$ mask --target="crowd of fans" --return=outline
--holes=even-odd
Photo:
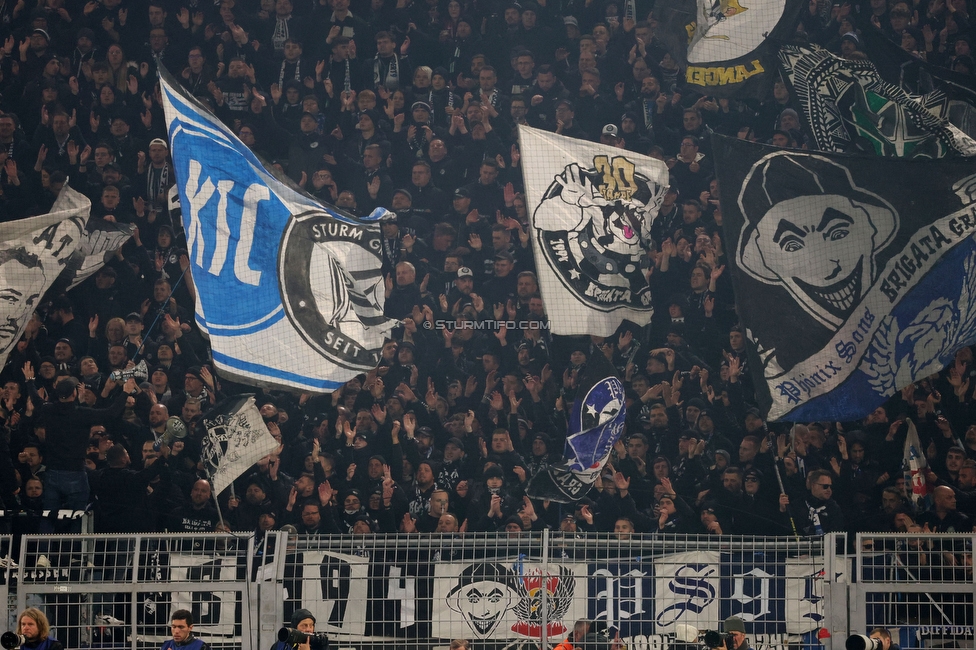
[[[712,131],[787,147],[808,144],[782,81],[759,103],[704,97],[685,86],[678,66],[660,44],[647,4],[638,0],[635,21],[620,0],[483,1],[479,0],[154,0],[146,4],[119,0],[10,0],[0,3],[0,209],[3,221],[48,211],[65,182],[92,198],[92,218],[135,224],[135,236],[97,274],[75,290],[45,299],[2,371],[2,498],[9,512],[93,506],[95,532],[269,530],[291,525],[300,533],[585,531],[659,533],[819,535],[831,531],[971,531],[976,510],[976,363],[967,347],[945,371],[911,386],[861,422],[767,425],[756,405],[743,333],[736,321],[709,137]],[[376,368],[324,397],[259,391],[260,411],[280,446],[221,495],[213,495],[199,463],[204,415],[222,397],[250,390],[219,377],[192,316],[194,296],[183,232],[166,211],[166,191],[175,183],[156,78],[161,64],[257,152],[311,194],[357,215],[385,206],[397,215],[381,222],[387,315],[400,321]],[[646,328],[625,322],[612,337],[551,337],[532,255],[516,128],[521,123],[663,159],[671,169],[671,186],[654,226],[649,275],[656,315]],[[817,1],[804,14],[797,34],[851,58],[861,57],[859,30],[880,28],[906,50],[961,72],[972,71],[966,1],[824,3]],[[627,427],[590,495],[570,507],[525,497],[527,479],[560,461],[581,367],[598,354],[609,358],[627,387]],[[919,432],[931,507],[915,508],[903,474],[903,448],[910,420]],[[109,373],[145,359],[150,378],[140,385],[111,380]],[[60,530],[50,518],[6,517],[17,533]],[[518,327],[474,328],[486,320],[516,322]]]

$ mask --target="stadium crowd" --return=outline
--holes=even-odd
[[[735,315],[709,138],[712,131],[791,148],[807,146],[785,84],[776,81],[764,102],[717,99],[694,94],[660,41],[647,3],[638,0],[635,21],[622,0],[463,0],[100,0],[8,0],[0,3],[0,209],[3,222],[48,211],[65,182],[92,199],[92,218],[136,225],[135,236],[93,277],[71,292],[46,295],[2,372],[0,488],[8,512],[93,506],[95,532],[268,530],[290,525],[303,534],[479,532],[555,529],[573,532],[743,534],[818,535],[833,531],[971,531],[976,513],[976,367],[971,349],[962,349],[951,367],[904,390],[862,421],[782,426],[765,422],[756,404],[744,337]],[[220,377],[192,316],[194,295],[183,230],[167,213],[167,190],[175,183],[156,78],[161,64],[259,154],[308,192],[357,216],[385,206],[397,215],[381,222],[387,315],[403,322],[383,347],[380,365],[328,396],[258,391],[259,409],[280,447],[220,495],[213,495],[199,464],[204,415],[222,397],[253,390]],[[625,322],[612,337],[550,337],[530,242],[516,128],[520,123],[665,160],[672,182],[654,227],[649,269],[656,316],[646,328]],[[861,57],[859,31],[879,27],[906,50],[960,72],[973,71],[965,0],[872,0],[862,5],[812,1],[797,34],[849,58]],[[524,486],[532,475],[561,460],[580,369],[598,354],[609,358],[627,388],[627,428],[590,495],[571,507],[526,498]],[[915,509],[902,469],[909,421],[918,429],[931,507]],[[48,532],[78,525],[37,517],[4,518],[16,533]],[[138,386],[108,376],[144,358],[150,378]],[[479,330],[470,324],[489,321],[518,323]]]

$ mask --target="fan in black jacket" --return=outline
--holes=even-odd
[[[91,426],[101,424],[119,417],[125,408],[128,397],[139,393],[134,379],[129,379],[107,408],[97,409],[80,406],[78,399],[79,381],[72,377],[62,379],[55,388],[56,402],[45,403],[37,393],[34,383],[34,369],[28,362],[23,369],[28,392],[36,404],[42,404],[40,418],[47,431],[47,471],[43,497],[45,510],[59,511],[63,506],[76,511],[84,510],[89,502],[89,486],[85,466],[85,460]],[[41,526],[42,535],[54,532],[54,520],[45,520]],[[71,532],[80,533],[81,519],[70,520]],[[105,384],[113,391],[117,384],[110,378]]]

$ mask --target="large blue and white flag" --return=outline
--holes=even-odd
[[[863,418],[902,387],[939,371],[951,361],[956,350],[976,340],[976,162],[946,159],[918,161],[777,149],[721,137],[713,143],[721,185],[735,189],[722,200],[725,233],[738,312],[757,351],[752,363],[757,392],[771,419],[794,421],[845,421]]]
[[[323,205],[276,179],[232,132],[165,72],[161,72],[162,95],[196,294],[196,321],[209,336],[215,363],[224,373],[246,383],[318,391],[334,390],[359,373],[375,367],[383,341],[394,324],[383,316],[384,288],[381,266],[380,231],[374,220],[360,220]]]

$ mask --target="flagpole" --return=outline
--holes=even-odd
[[[133,357],[132,361],[135,362],[145,346],[150,334],[154,328],[160,317],[163,313],[162,309],[158,310],[154,320],[144,335],[142,342]],[[164,301],[163,304],[167,304],[172,297],[189,268],[189,265],[183,271],[177,281],[172,285],[170,293]]]
[[[224,526],[225,524],[219,504],[218,495],[214,495],[214,499],[219,519],[219,525]]]
[[[786,494],[785,486],[780,473],[779,464],[782,460],[778,454],[778,445],[773,434],[770,430],[769,434],[771,442],[775,449],[774,458],[774,471],[782,494]],[[788,505],[786,512],[790,522],[793,533],[798,543],[800,540],[798,533],[794,519]],[[791,436],[795,436],[795,422],[791,430]]]

